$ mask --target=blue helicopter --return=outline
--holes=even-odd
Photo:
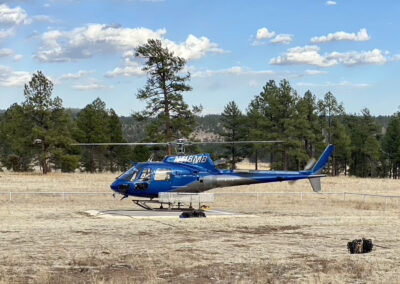
[[[321,186],[320,178],[326,176],[320,173],[327,164],[334,149],[334,145],[328,145],[316,163],[306,166],[305,170],[301,171],[255,171],[243,172],[231,170],[223,170],[217,169],[209,154],[185,155],[185,146],[196,144],[238,144],[261,143],[275,143],[281,141],[246,141],[224,142],[192,142],[182,139],[176,141],[167,143],[101,143],[79,144],[80,145],[144,145],[151,146],[160,145],[175,146],[177,150],[178,155],[165,157],[162,162],[151,162],[135,163],[129,170],[117,177],[110,187],[116,194],[121,194],[123,199],[129,196],[145,198],[149,200],[133,200],[134,203],[146,209],[154,209],[147,205],[149,203],[157,203],[163,209],[163,202],[154,199],[158,198],[160,193],[168,192],[183,193],[200,193],[215,188],[263,183],[287,181],[292,182],[302,179],[309,179],[314,192],[321,192]]]

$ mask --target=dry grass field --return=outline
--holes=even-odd
[[[132,209],[134,205],[127,199],[121,201],[112,199],[111,195],[97,196],[67,196],[64,201],[60,195],[15,195],[11,202],[8,195],[0,195],[0,283],[251,283],[303,282],[310,283],[400,283],[400,204],[392,198],[387,205],[385,199],[369,197],[365,201],[359,196],[350,196],[344,200],[342,195],[304,195],[302,201],[299,195],[241,196],[225,194],[217,195],[213,208],[254,214],[258,217],[179,219],[105,219],[90,217],[83,213],[87,210]],[[115,174],[52,174],[47,175],[0,173],[0,192],[54,191],[61,192],[107,192]],[[351,192],[393,195],[400,195],[400,182],[393,180],[343,178],[323,178],[323,192]],[[294,185],[279,183],[217,189],[212,192],[312,192],[308,181],[300,181]],[[371,253],[360,255],[349,255],[346,246],[348,241],[362,237],[371,238],[375,246]]]

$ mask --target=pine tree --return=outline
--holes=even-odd
[[[397,115],[393,116],[389,123],[385,134],[382,139],[382,149],[384,154],[384,158],[388,160],[389,166],[389,177],[398,178],[398,172],[400,164],[400,117],[398,113]]]
[[[71,125],[70,121],[62,105],[62,100],[57,97],[52,100],[53,83],[40,71],[33,75],[29,83],[25,85],[24,92],[25,100],[23,104],[23,108],[29,121],[32,123],[32,129],[27,135],[31,140],[34,145],[34,150],[37,154],[37,160],[44,174],[48,173],[51,169],[50,162],[64,159],[66,163],[68,159],[69,167],[74,167],[74,158],[65,153],[65,149],[67,145],[73,142],[69,129]]]
[[[63,108],[59,108],[54,110],[52,114],[51,125],[49,132],[48,139],[50,142],[50,150],[51,154],[50,161],[54,166],[55,169],[59,169],[63,172],[72,172],[79,167],[80,156],[80,152],[76,148],[70,145],[76,142],[73,137],[77,131],[76,123],[72,118],[72,114]]]
[[[225,106],[224,111],[221,115],[221,121],[223,128],[224,126],[224,131],[219,135],[225,137],[225,141],[238,141],[242,140],[245,136],[245,120],[243,115],[234,101],[231,101]],[[243,151],[236,152],[235,146],[233,143],[230,147],[232,160],[231,161],[231,168],[235,170],[235,165],[238,160],[243,157]]]
[[[345,175],[347,175],[347,168],[351,161],[351,140],[350,135],[347,128],[339,121],[339,118],[334,118],[332,122],[332,134],[331,138],[332,140],[332,144],[335,145],[335,150],[333,154],[334,159],[333,166],[333,174],[338,176],[340,172],[344,172]]]
[[[339,104],[334,96],[331,92],[327,92],[329,93],[326,93],[323,100],[319,100],[318,103],[318,107],[320,112],[320,116],[325,119],[324,120],[324,128],[326,129],[327,133],[327,140],[328,144],[332,144],[332,142],[333,122],[334,118],[339,116],[344,115],[344,108],[342,103]]]
[[[2,164],[8,168],[16,172],[19,171],[27,171],[31,170],[31,162],[34,156],[32,136],[31,133],[33,126],[33,124],[23,107],[17,104],[14,104],[7,109],[0,123],[1,159]]]
[[[362,109],[362,116],[351,115],[346,117],[346,122],[351,138],[351,153],[350,174],[362,177],[377,177],[377,169],[380,156],[380,146],[376,136],[378,136],[376,124],[368,109]]]
[[[299,150],[298,160],[299,164],[299,169],[302,169],[310,158],[311,157],[315,157],[317,153],[323,152],[324,146],[324,138],[322,134],[322,129],[320,119],[318,115],[318,107],[316,103],[316,99],[314,95],[308,90],[304,95],[304,96],[299,99],[296,105],[297,113],[296,123],[297,127],[296,128],[297,132],[296,136],[301,140],[304,148]]]
[[[257,97],[251,101],[247,110],[246,122],[246,126],[248,133],[248,139],[256,141],[267,140],[273,140],[271,132],[265,130],[271,128],[271,122],[263,115],[263,111],[264,107],[261,105],[265,102],[259,97]],[[258,163],[259,155],[263,153],[266,147],[270,151],[271,147],[265,145],[257,144],[252,145],[252,150],[254,154],[255,166],[255,170],[258,170]]]
[[[78,113],[76,122],[79,130],[76,135],[76,140],[82,143],[100,143],[115,142],[110,140],[109,131],[109,121],[105,103],[99,98],[97,98]],[[98,146],[96,147],[89,147],[83,150],[82,159],[83,165],[86,171],[95,172],[96,170],[103,171],[108,163],[107,160],[107,146]]]
[[[182,58],[176,56],[161,44],[160,40],[149,39],[147,43],[136,48],[136,56],[145,59],[145,67],[142,69],[147,72],[148,78],[145,87],[138,91],[137,98],[147,102],[146,109],[140,113],[136,113],[136,117],[140,119],[155,118],[146,130],[148,139],[154,141],[171,141],[176,138],[188,137],[194,129],[195,123],[195,119],[194,114],[199,112],[201,108],[194,106],[191,111],[188,105],[184,102],[182,94],[193,89],[186,83],[190,78],[190,73],[182,74],[186,61]],[[168,154],[171,155],[171,149],[168,147]]]
[[[286,170],[290,169],[297,168],[295,160],[298,155],[298,150],[300,147],[299,141],[296,136],[296,120],[297,116],[296,105],[298,98],[297,94],[291,87],[287,80],[282,80],[277,87],[275,81],[271,80],[263,87],[263,91],[257,96],[252,101],[249,108],[251,112],[258,113],[264,117],[260,131],[267,133],[268,138],[274,140],[283,140],[282,145],[277,145],[267,146],[271,154],[270,160],[275,168],[282,168]]]
[[[132,151],[131,151],[129,146],[108,146],[108,154],[107,156],[109,164],[109,170],[113,172],[116,170],[122,171],[128,167],[129,161],[132,155]],[[122,129],[122,124],[118,116],[113,109],[110,109],[108,116],[108,129],[109,141],[116,143],[125,143],[126,141],[123,136]]]
[[[338,103],[334,95],[330,92],[325,94],[323,101],[322,99],[318,101],[319,114],[322,119],[321,122],[326,135],[325,139],[328,144],[333,144],[332,136],[334,131],[334,125],[340,127],[340,122],[336,121],[339,117],[344,115],[344,108],[342,103]],[[335,152],[330,164],[331,171],[333,175],[338,174],[336,170],[333,165],[337,165],[336,161]]]

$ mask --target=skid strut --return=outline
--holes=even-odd
[[[147,210],[158,210],[156,211],[165,210],[170,210],[189,211],[194,210],[194,209],[190,203],[190,207],[183,207],[181,201],[176,204],[175,204],[171,202],[161,202],[157,200],[132,200],[135,204]],[[148,205],[149,204],[155,204],[161,206],[157,208],[154,208]]]

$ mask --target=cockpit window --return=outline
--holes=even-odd
[[[141,173],[139,179],[141,181],[145,181],[143,182],[149,181],[151,180],[152,172],[151,168],[144,168]]]
[[[171,180],[171,173],[172,173],[171,169],[162,169],[160,168],[155,171],[154,180],[157,181],[167,181]]]
[[[134,180],[134,178],[136,178],[138,171],[135,167],[130,168],[129,170],[122,174],[118,177],[116,178],[118,179],[122,179],[128,181]]]
[[[139,171],[137,169],[137,172],[136,170],[131,178],[132,183],[134,181],[135,181],[138,175]]]

